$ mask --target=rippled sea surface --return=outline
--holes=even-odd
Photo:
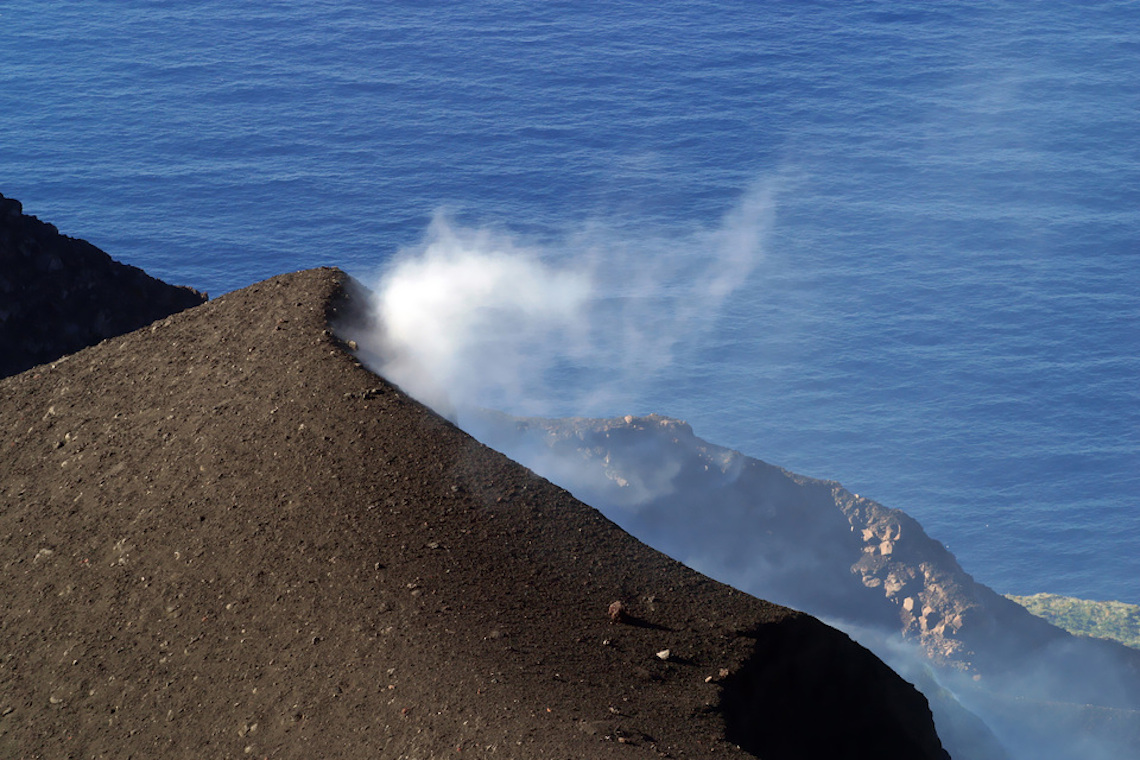
[[[575,410],[552,391],[547,414],[663,413],[689,420],[701,437],[808,475],[827,478],[918,518],[976,578],[1006,593],[1050,592],[1140,603],[1140,86],[1140,5],[1135,3],[709,2],[265,2],[252,6],[208,0],[49,3],[11,0],[0,4],[0,192],[25,203],[25,210],[161,278],[221,294],[280,272],[329,264],[366,279],[400,249],[418,243],[437,209],[447,209],[458,226],[496,229],[557,262],[574,256],[588,239],[602,281],[628,282],[676,263],[679,249],[701,267],[701,243],[748,193],[762,187],[772,202],[761,255],[673,346],[673,354],[603,409]],[[622,251],[621,266],[605,270],[610,248]]]

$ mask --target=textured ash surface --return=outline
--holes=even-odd
[[[0,612],[0,757],[481,757],[556,758],[748,756],[736,743],[766,757],[940,757],[924,699],[850,639],[812,619],[716,584],[639,543],[569,494],[482,445],[362,367],[328,330],[329,312],[347,307],[341,272],[314,270],[261,283],[0,382],[0,560],[7,598]],[[623,600],[631,621],[614,624],[607,611],[614,600]]]

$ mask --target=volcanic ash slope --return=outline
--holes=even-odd
[[[731,590],[653,551],[565,492],[476,441],[359,365],[327,328],[329,318],[354,306],[342,272],[315,270],[269,280],[0,382],[0,556],[6,598],[0,614],[0,757],[416,757],[605,758],[722,756],[944,758],[924,698],[865,650],[812,618]]]

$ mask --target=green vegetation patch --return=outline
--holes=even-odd
[[[1023,606],[1032,613],[1073,634],[1115,640],[1132,647],[1140,649],[1140,606],[1114,601],[1095,601],[1044,593],[1027,596],[1006,595],[1012,600]]]

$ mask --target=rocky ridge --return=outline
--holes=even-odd
[[[25,213],[18,201],[0,195],[0,377],[11,375],[145,325],[167,315],[203,303],[207,296],[190,288],[172,286],[151,277],[138,268],[121,264],[89,242],[61,235],[55,227]]]
[[[555,452],[561,461],[581,465],[560,480],[650,542],[679,554],[689,552],[694,531],[716,551],[699,562],[737,575],[787,603],[863,624],[888,624],[909,640],[915,641],[935,664],[968,670],[996,668],[1007,654],[977,637],[1015,626],[1036,644],[1063,638],[1066,634],[969,577],[942,543],[930,538],[911,516],[848,491],[837,483],[802,476],[699,439],[687,423],[659,415],[605,419],[539,419],[490,414],[474,427],[487,439],[527,460],[527,450]],[[701,504],[700,524],[690,525],[693,507]],[[744,532],[726,536],[725,524],[739,525]]]

